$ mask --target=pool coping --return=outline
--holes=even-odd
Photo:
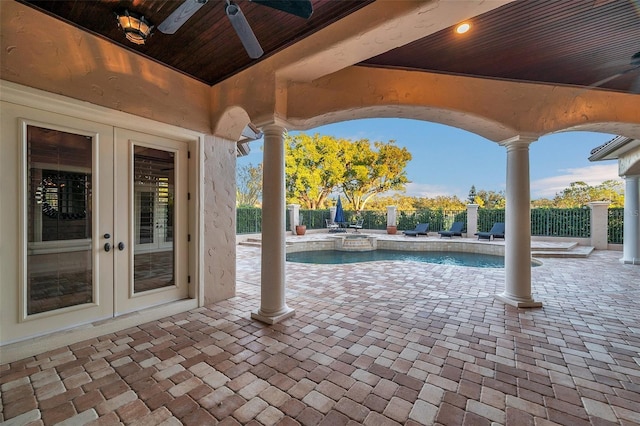
[[[372,237],[376,237],[376,249],[407,251],[453,251],[469,253],[487,254],[491,255],[504,256],[505,250],[505,246],[503,242],[465,240],[455,239],[446,240],[442,239],[391,239],[381,238],[374,234],[371,234]],[[287,253],[304,251],[327,250],[335,250],[335,239],[332,235],[326,238],[320,239],[306,239],[297,241],[287,240]]]

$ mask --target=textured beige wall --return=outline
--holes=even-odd
[[[537,84],[523,83],[410,71],[353,66],[310,83],[296,83],[289,86],[287,97],[287,121],[296,127],[307,128],[343,120],[372,117],[405,117],[441,123],[464,129],[498,142],[522,134],[534,137],[566,129],[607,131],[640,138],[640,101],[637,95]]]
[[[213,136],[206,136],[204,142],[203,212],[204,232],[203,238],[204,256],[203,278],[202,283],[204,287],[204,303],[209,304],[235,296],[236,266],[236,210],[235,206],[236,198],[235,176],[236,170],[236,142]]]
[[[0,78],[9,81],[70,97],[98,105],[185,128],[207,133],[211,132],[209,116],[209,86],[72,26],[14,1],[1,0],[0,5]]]

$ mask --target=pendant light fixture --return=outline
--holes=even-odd
[[[133,43],[140,45],[144,44],[148,37],[150,36],[154,26],[143,16],[125,9],[124,11],[116,14],[118,24],[123,30],[127,39]]]

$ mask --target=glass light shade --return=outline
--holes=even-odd
[[[132,42],[139,45],[144,44],[147,38],[150,36],[153,26],[141,15],[126,10],[117,16],[118,24],[123,30],[127,39]]]
[[[462,34],[468,32],[470,28],[470,24],[468,23],[462,23],[456,27],[456,31],[458,34]]]

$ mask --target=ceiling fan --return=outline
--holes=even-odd
[[[602,85],[619,77],[635,71],[640,71],[640,55],[640,51],[631,56],[631,58],[628,64],[628,68],[620,72],[610,76],[595,83],[589,86],[588,88],[596,88],[602,86]],[[640,94],[640,72],[639,74],[631,85],[629,92],[635,94]]]
[[[241,41],[250,58],[255,59],[260,57],[265,53],[240,8],[236,3],[231,0],[225,0],[225,12],[231,24]],[[167,17],[156,29],[165,34],[173,34],[199,10],[203,6],[209,1],[207,0],[186,0]],[[249,1],[275,9],[307,19],[310,17],[313,11],[311,0],[251,0]]]

